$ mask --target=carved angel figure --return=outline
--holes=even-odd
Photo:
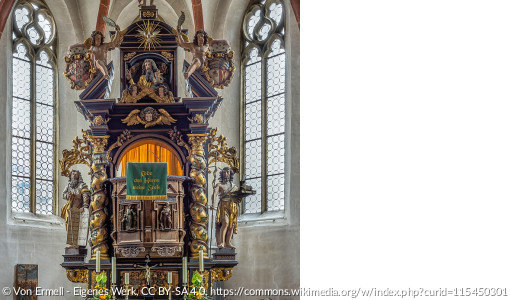
[[[185,43],[181,35],[181,27],[185,20],[185,16],[183,12],[181,12],[181,15],[178,21],[177,29],[172,28],[172,32],[177,36],[177,41],[179,46],[192,53],[193,57],[192,61],[186,72],[183,74],[186,79],[192,75],[195,70],[203,66],[206,58],[206,53],[209,49],[208,38],[208,34],[204,30],[200,30],[196,31],[193,42],[191,43]]]
[[[157,110],[151,107],[147,107],[141,111],[136,109],[130,112],[128,116],[122,120],[123,123],[127,123],[128,127],[129,126],[140,124],[144,124],[145,128],[151,127],[157,125],[170,125],[173,123],[177,122],[177,120],[173,118],[168,112],[163,109]]]
[[[103,74],[106,79],[110,79],[109,78],[106,59],[107,59],[107,53],[112,50],[119,46],[122,42],[124,34],[120,31],[120,27],[117,25],[115,25],[116,34],[110,43],[104,43],[104,34],[99,31],[93,31],[90,38],[85,42],[86,46],[88,44],[90,49],[89,50],[93,55],[93,60],[96,68],[100,70]]]

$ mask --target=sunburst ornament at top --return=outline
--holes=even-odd
[[[138,28],[138,33],[136,36],[140,44],[139,48],[143,46],[145,50],[150,50],[155,48],[155,47],[160,45],[161,39],[157,36],[160,32],[159,22],[157,23],[149,21],[143,21],[143,25],[137,24]]]

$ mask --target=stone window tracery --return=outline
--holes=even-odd
[[[270,211],[284,211],[285,155],[285,129],[286,73],[286,56],[284,44],[284,9],[283,2],[278,0],[268,0],[266,1],[252,1],[245,13],[243,21],[242,36],[242,103],[243,115],[241,128],[244,129],[242,142],[244,163],[243,174],[246,179],[246,184],[250,185],[257,190],[257,194],[246,198],[243,204],[243,213],[262,213]]]
[[[57,73],[55,52],[57,39],[54,19],[47,5],[42,1],[31,1],[23,0],[18,2],[13,10],[12,37],[13,48],[12,63],[11,140],[12,149],[11,154],[11,200],[13,212],[29,212],[46,215],[55,213],[54,187],[55,153],[56,80]]]

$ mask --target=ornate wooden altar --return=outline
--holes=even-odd
[[[110,98],[110,87],[113,81],[113,64],[108,64],[109,79],[96,71],[95,77],[80,95],[80,101],[75,102],[77,109],[90,123],[90,127],[83,131],[83,137],[74,139],[74,149],[64,150],[61,164],[62,174],[67,176],[73,164],[85,164],[90,168],[91,180],[90,186],[88,246],[67,247],[62,265],[66,270],[68,278],[74,282],[86,282],[91,289],[95,286],[96,254],[99,250],[101,271],[106,271],[109,286],[125,286],[124,273],[130,273],[130,286],[137,290],[145,285],[157,287],[167,285],[167,274],[171,271],[173,276],[172,285],[181,287],[185,281],[189,283],[194,270],[199,268],[199,251],[203,251],[205,257],[203,277],[206,287],[212,286],[215,281],[228,280],[232,274],[232,268],[237,265],[234,249],[224,249],[217,253],[212,253],[209,244],[210,235],[207,190],[207,143],[214,143],[216,131],[209,128],[208,122],[218,108],[222,100],[200,70],[193,73],[187,81],[191,95],[179,95],[178,82],[184,79],[175,61],[180,59],[177,49],[178,45],[171,26],[157,20],[157,9],[153,6],[141,6],[140,19],[118,34],[123,38],[119,44],[121,62],[119,98]],[[126,200],[126,178],[122,173],[130,152],[143,146],[147,148],[148,155],[154,154],[154,161],[161,161],[161,152],[170,157],[166,200]],[[183,257],[187,258],[187,280],[183,280]],[[149,283],[143,264],[151,265]],[[112,257],[116,257],[116,271],[112,273]],[[168,296],[155,294],[155,299],[168,299]],[[129,299],[143,299],[141,295]],[[117,279],[112,284],[112,275]],[[152,41],[146,38],[152,34]]]

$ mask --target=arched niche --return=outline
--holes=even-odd
[[[169,164],[167,175],[188,176],[189,172],[189,166],[186,160],[186,156],[182,149],[174,142],[167,137],[150,134],[142,134],[132,138],[118,149],[112,159],[112,168],[110,168],[110,178],[125,176],[125,164],[128,162],[168,162]],[[137,158],[136,154],[137,150],[139,154]]]

